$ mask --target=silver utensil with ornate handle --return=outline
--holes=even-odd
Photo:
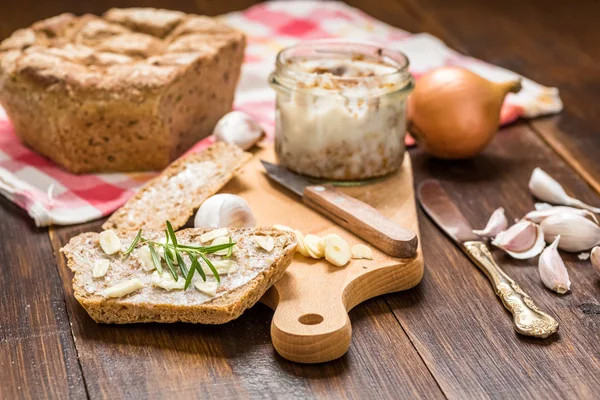
[[[512,313],[515,330],[519,333],[528,336],[543,338],[550,336],[558,330],[558,323],[554,318],[539,309],[528,295],[497,265],[485,243],[480,240],[473,232],[471,226],[446,193],[438,180],[426,180],[420,184],[417,193],[418,200],[424,210],[431,218],[469,257],[474,264],[485,273],[492,284],[497,295],[502,301],[506,309]]]

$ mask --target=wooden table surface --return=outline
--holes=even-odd
[[[600,280],[588,262],[579,261],[575,255],[564,257],[573,283],[571,293],[559,296],[542,287],[535,260],[519,261],[495,253],[502,266],[544,308],[561,323],[559,334],[543,341],[518,336],[512,329],[509,316],[495,296],[487,280],[421,212],[419,217],[426,270],[422,283],[410,291],[383,296],[361,304],[349,313],[355,331],[350,351],[339,360],[321,365],[300,365],[286,361],[272,350],[269,329],[272,311],[260,303],[237,320],[224,326],[158,325],[105,326],[95,324],[72,297],[69,273],[57,251],[73,234],[100,228],[100,222],[60,229],[36,229],[22,210],[1,198],[0,211],[0,398],[120,398],[172,397],[211,398],[413,398],[598,398],[600,391]],[[599,1],[587,0],[569,2],[541,0],[476,1],[472,0],[353,0],[349,3],[384,21],[412,32],[430,32],[460,51],[513,70],[546,85],[559,87],[566,108],[562,115],[514,124],[501,130],[493,144],[482,155],[470,161],[448,163],[432,159],[417,149],[410,150],[417,183],[431,176],[441,180],[474,226],[483,226],[492,210],[502,205],[511,219],[526,214],[535,202],[525,188],[532,169],[538,165],[560,180],[568,191],[584,201],[598,205],[600,185],[600,69]],[[64,10],[101,12],[109,6],[134,2],[81,2],[77,0],[42,2],[24,0],[0,4],[0,35]],[[235,1],[219,7],[217,1],[173,2],[148,1],[144,3],[216,14],[226,8],[248,6],[252,1]]]

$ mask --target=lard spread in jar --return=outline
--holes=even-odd
[[[295,172],[313,177],[334,180],[362,180],[385,175],[398,169],[402,163],[405,151],[404,139],[406,131],[406,98],[414,86],[412,77],[408,72],[408,59],[402,54],[371,44],[329,40],[303,43],[283,50],[278,54],[275,71],[270,75],[270,84],[277,91],[276,110],[276,151],[280,164]]]

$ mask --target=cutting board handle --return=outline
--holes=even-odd
[[[352,333],[351,324],[339,288],[328,286],[326,282],[284,282],[293,278],[290,274],[286,274],[278,283],[279,287],[286,288],[284,298],[280,298],[275,286],[268,294],[273,300],[262,302],[272,303],[272,307],[275,311],[271,326],[271,335],[273,344],[277,352],[286,359],[301,363],[318,363],[333,360],[342,356],[349,349]],[[298,290],[298,295],[294,295],[294,289]],[[313,296],[307,296],[306,293],[313,293]],[[312,291],[308,286],[313,286]],[[310,268],[314,266],[305,266]]]

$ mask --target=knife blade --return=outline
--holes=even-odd
[[[492,284],[497,295],[502,301],[506,309],[512,313],[514,327],[517,332],[524,335],[542,338],[546,338],[558,330],[558,324],[554,318],[539,309],[532,300],[496,263],[486,244],[479,239],[473,232],[471,225],[448,195],[438,180],[431,179],[423,182],[419,185],[417,192],[417,198],[424,211],[435,223],[444,232],[465,252],[470,259],[487,277]]]
[[[301,197],[304,204],[325,216],[389,255],[400,258],[411,258],[416,256],[418,244],[418,239],[416,234],[410,230],[402,227],[384,216],[377,210],[369,205],[338,190],[332,184],[315,184],[307,178],[294,173],[283,167],[261,160],[268,177]]]

